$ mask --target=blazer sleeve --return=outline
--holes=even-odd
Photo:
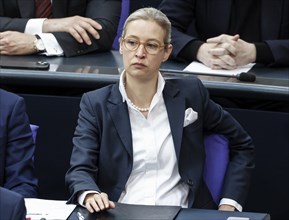
[[[0,23],[0,32],[9,31],[13,30],[14,31],[22,32],[22,34],[25,30],[26,25],[29,19],[25,18],[14,18],[4,17],[0,17],[1,22]]]
[[[77,203],[78,194],[87,190],[92,190],[100,192],[102,191],[99,188],[96,183],[98,174],[98,165],[99,143],[97,138],[100,134],[97,134],[97,121],[95,120],[95,116],[87,94],[84,94],[81,100],[80,105],[81,110],[80,111],[78,119],[78,124],[75,130],[73,141],[73,150],[71,156],[70,164],[70,168],[67,172],[65,177],[66,185],[71,196],[67,203]]]
[[[26,109],[24,99],[19,96],[15,101],[14,105],[12,106],[10,118],[8,119],[7,123],[8,128],[6,152],[5,159],[6,160],[5,167],[5,176],[4,187],[20,194],[25,197],[37,197],[38,193],[38,182],[35,174],[33,157],[34,158],[35,145],[33,141],[32,134],[28,117],[26,113]]]
[[[26,210],[24,198],[19,194],[7,189],[0,187],[0,219],[9,219],[26,220]]]
[[[200,90],[204,101],[203,108],[204,112],[202,116],[204,123],[204,130],[226,136],[229,142],[229,161],[223,185],[222,193],[220,198],[228,198],[232,199],[236,201],[243,206],[244,206],[246,198],[248,194],[250,186],[253,169],[255,168],[255,152],[252,138],[248,134],[241,125],[231,114],[226,111],[220,106],[209,99],[208,91],[204,87],[199,81]]]
[[[84,43],[78,43],[68,32],[53,32],[53,34],[63,50],[66,57],[76,56],[93,52],[101,52],[110,50],[117,33],[117,30],[121,14],[121,0],[89,0],[85,1],[73,0],[69,0],[65,6],[64,1],[58,2],[53,5],[53,10],[57,15],[57,17],[62,18],[77,15],[93,19],[102,25],[102,30],[99,31],[100,39],[96,39],[89,35],[93,45],[87,45]],[[2,0],[0,2],[1,9],[0,10],[0,32],[9,30],[18,31],[23,33],[29,19],[34,17],[33,4],[26,6],[21,10],[14,6],[17,5],[16,0],[15,0],[6,4],[11,8],[3,8],[3,3]],[[29,5],[34,0],[30,0]],[[21,11],[21,14],[20,14],[16,12]],[[25,14],[25,18],[21,15]],[[15,10],[15,14],[12,10]]]
[[[89,35],[93,45],[87,45],[84,43],[78,43],[69,33],[63,32],[59,32],[53,33],[63,50],[66,57],[69,57],[88,53],[96,51],[99,52],[111,50],[114,39],[116,35],[119,21],[121,13],[121,0],[88,0],[84,16],[92,19],[96,21],[102,25],[102,29],[103,30],[99,31],[100,37],[98,40]]]
[[[186,33],[190,26],[192,28],[191,24],[195,23],[195,16],[196,18],[195,9],[195,2],[196,0],[174,1],[176,0],[165,0],[160,3],[159,8],[163,13],[167,15],[167,16],[171,22],[172,26],[172,43],[174,46],[174,48],[172,52],[172,57],[176,58],[177,56],[180,52],[190,41],[198,39],[197,38],[197,33],[194,34],[196,35],[190,35]]]

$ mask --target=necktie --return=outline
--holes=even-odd
[[[51,18],[52,16],[52,9],[51,0],[35,0],[35,14],[36,18]]]

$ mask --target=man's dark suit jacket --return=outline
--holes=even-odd
[[[83,43],[78,43],[69,33],[63,32],[55,32],[53,33],[64,52],[65,56],[69,57],[84,54],[95,51],[106,51],[111,49],[116,34],[121,12],[121,0],[53,0],[53,18],[62,18],[77,15],[91,18],[102,25],[102,29],[100,32],[100,37],[99,41],[91,37],[92,43],[90,46]],[[13,31],[24,32],[28,20],[35,17],[34,0],[27,0],[23,1],[13,0],[6,1],[4,0],[0,0],[0,32],[7,31]]]
[[[175,58],[179,53],[188,43],[194,39],[198,39],[204,41],[211,37],[215,37],[219,35],[228,33],[230,21],[231,9],[232,0],[221,0],[217,1],[209,0],[163,0],[160,8],[168,17],[172,23],[172,41],[174,48],[172,53]],[[261,40],[267,43],[271,50],[275,61],[274,65],[288,65],[289,61],[289,0],[261,0],[261,25],[260,30],[261,36]],[[190,33],[188,34],[184,33],[190,29]]]
[[[254,166],[254,148],[251,139],[235,119],[231,115],[209,99],[209,94],[199,79],[193,77],[184,79],[166,80],[163,96],[167,110],[169,122],[172,134],[181,180],[190,187],[189,200],[189,207],[204,207],[208,201],[203,201],[204,195],[208,192],[203,182],[203,169],[205,157],[203,134],[207,131],[224,134],[230,140],[230,156],[231,160],[228,166],[222,193],[222,198],[231,198],[243,206],[249,187],[252,170]],[[94,190],[107,193],[111,201],[118,201],[132,170],[133,163],[132,136],[127,105],[120,94],[118,84],[112,85],[84,94],[80,105],[81,109],[73,141],[74,146],[71,159],[71,166],[66,175],[66,181],[71,197],[69,201],[75,203],[79,192],[86,190]],[[198,113],[198,120],[184,128],[184,115],[187,108],[191,108]]]
[[[0,89],[0,166],[0,186],[21,194],[24,197],[37,197],[38,193],[38,182],[34,172],[34,164],[33,160],[35,147],[33,140],[28,118],[25,107],[24,99],[12,93]]]
[[[0,187],[0,219],[3,220],[25,220],[26,218],[26,209],[24,199],[20,194],[14,192],[4,188]]]

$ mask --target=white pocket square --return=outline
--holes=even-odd
[[[189,126],[187,125],[191,124],[198,119],[198,113],[191,108],[189,108],[185,110],[184,121],[184,127]]]

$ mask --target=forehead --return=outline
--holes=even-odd
[[[126,36],[124,37],[132,36],[137,37],[137,38],[146,40],[147,39],[155,39],[160,41],[164,41],[163,40],[165,36],[165,30],[154,21],[150,20],[144,20],[140,19],[138,20],[134,20],[127,24],[126,29]]]

